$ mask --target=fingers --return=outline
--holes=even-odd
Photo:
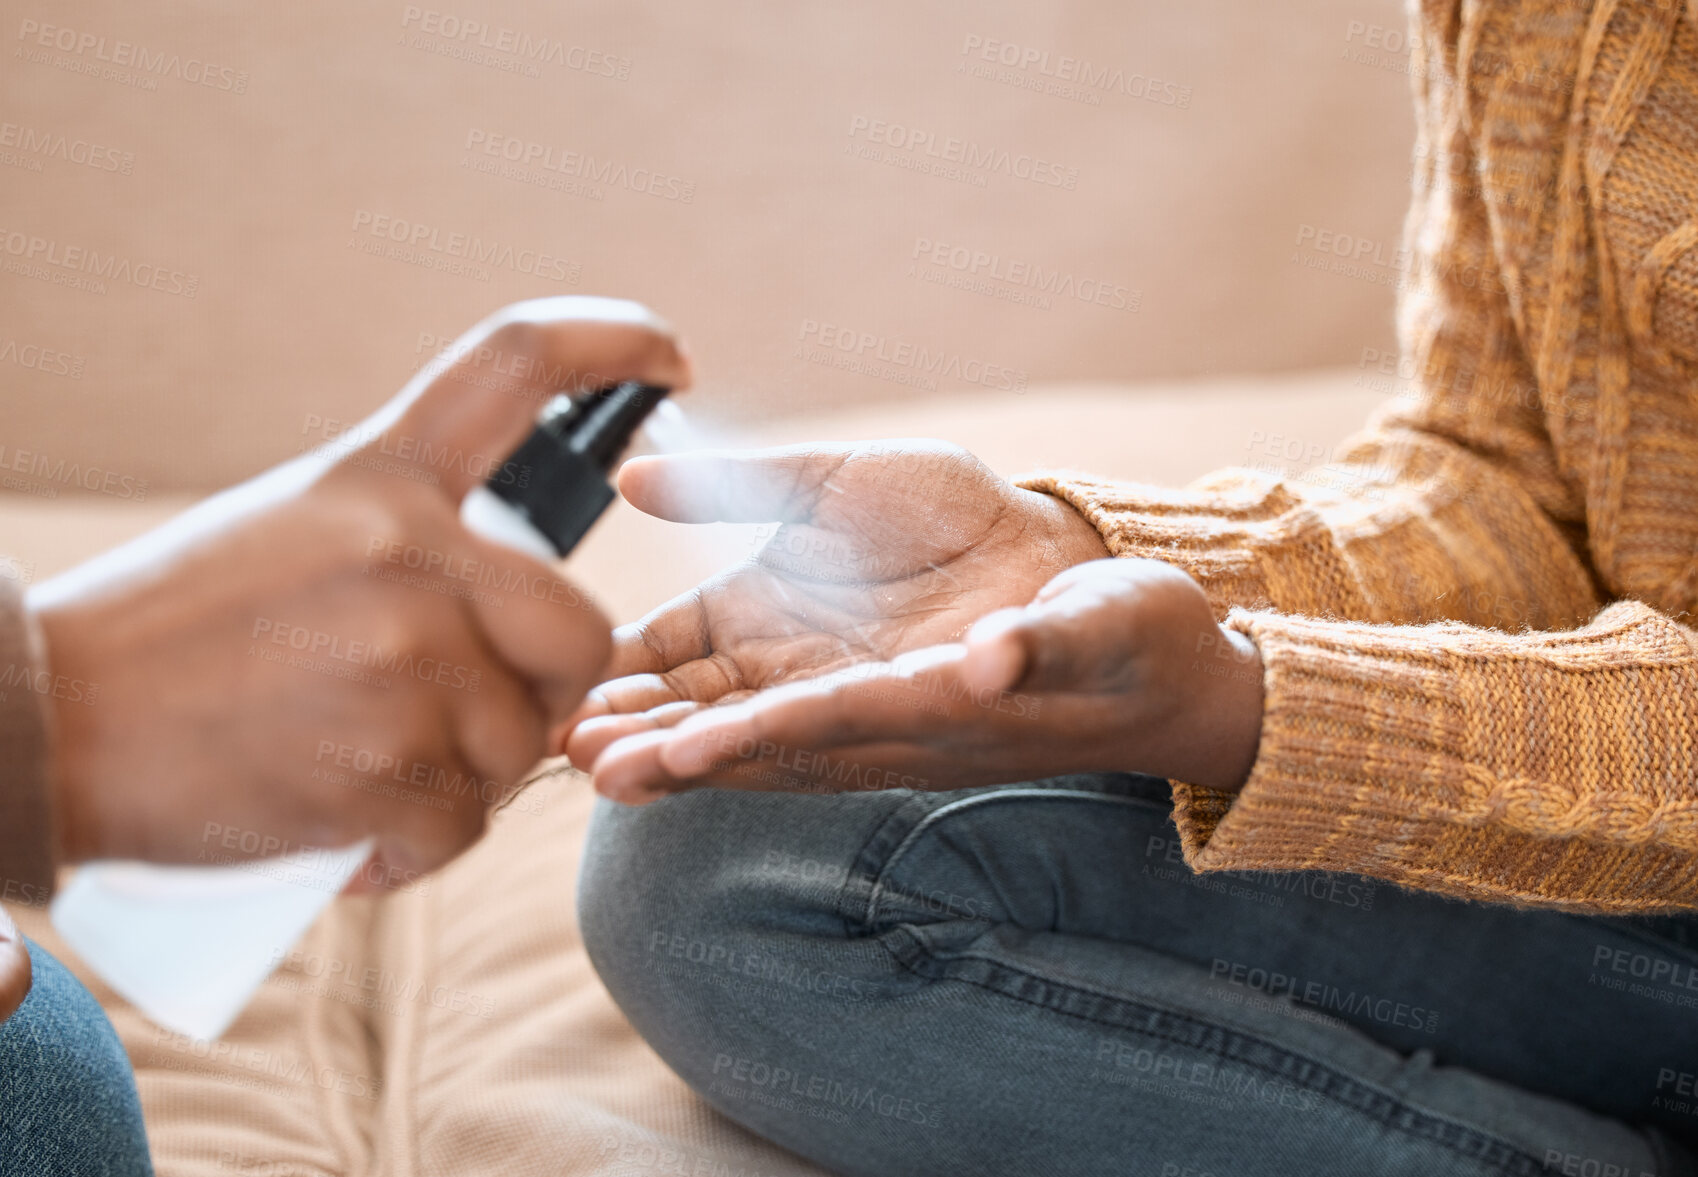
[[[682,454],[635,458],[625,464],[619,475],[619,490],[632,505],[650,515],[678,523],[735,522],[739,523],[806,522],[827,490],[831,477],[862,447],[854,445],[823,446],[815,445],[755,450],[708,450]]]
[[[564,719],[578,707],[588,689],[601,677],[611,651],[611,625],[583,591],[542,562],[468,534],[465,541],[478,564],[480,591],[470,598],[475,623],[497,657],[532,688],[550,720]]]
[[[1145,560],[1104,559],[1070,567],[1045,585],[1031,605],[996,611],[977,622],[967,634],[964,678],[977,689],[1083,692],[1099,692],[1124,687],[1134,670],[1133,660],[1146,635],[1141,630],[1140,617],[1158,615],[1150,606],[1175,587],[1168,566]]]
[[[498,666],[482,677],[479,692],[464,701],[456,717],[455,740],[463,757],[478,776],[477,787],[453,799],[455,804],[480,803],[491,808],[505,802],[519,781],[546,752],[547,721],[540,704],[525,684],[503,673]]]
[[[1034,623],[1025,606],[996,610],[973,625],[964,639],[966,648],[961,671],[964,681],[975,690],[997,691],[1011,689],[1025,677],[1030,661],[1030,631]]]
[[[7,913],[0,907],[0,1023],[4,1022],[22,1003],[30,989],[32,977],[31,961],[24,941]]]
[[[645,805],[671,794],[706,787],[759,792],[833,793],[904,788],[921,790],[949,787],[954,783],[941,768],[936,753],[926,747],[900,742],[859,745],[829,754],[772,747],[752,751],[748,756],[724,755],[698,776],[681,777],[671,772],[660,757],[667,733],[659,732],[619,742],[596,765],[594,780],[597,791],[621,804]]]
[[[913,652],[889,664],[863,664],[847,671],[773,688],[736,704],[705,711],[684,720],[659,749],[660,764],[671,778],[688,779],[709,772],[718,761],[785,749],[805,749],[816,752],[860,744],[948,739],[951,721],[970,720],[974,702],[958,691],[961,646],[948,646]]]
[[[608,298],[563,296],[526,301],[508,306],[462,335],[444,354],[418,374],[395,399],[357,428],[355,439],[362,455],[373,450],[388,465],[415,465],[422,480],[435,482],[455,502],[499,467],[530,431],[542,406],[557,392],[584,390],[630,379],[681,390],[692,379],[688,357],[669,326],[641,304]]]
[[[607,715],[582,721],[565,734],[557,749],[567,755],[575,766],[586,770],[594,764],[604,750],[617,741],[648,732],[670,728],[704,708],[706,704],[686,701],[667,704],[652,709],[632,713]]]

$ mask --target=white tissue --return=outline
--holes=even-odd
[[[99,862],[82,867],[51,905],[51,920],[62,938],[110,986],[162,1027],[206,1041],[221,1036],[292,946],[367,860],[375,843],[368,839],[341,850],[303,850],[286,856],[225,867],[160,866],[128,862]]]

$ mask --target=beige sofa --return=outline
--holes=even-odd
[[[328,421],[353,421],[381,401],[452,332],[513,297],[582,290],[644,297],[686,331],[704,377],[691,412],[735,444],[919,434],[960,441],[1004,473],[1054,463],[1171,484],[1230,463],[1293,472],[1314,465],[1399,382],[1392,353],[1392,280],[1372,268],[1375,245],[1395,246],[1407,177],[1410,121],[1391,8],[1328,0],[1297,12],[1231,3],[942,7],[600,6],[567,13],[532,0],[456,8],[398,4],[359,12],[321,0],[238,12],[199,0],[143,13],[72,1],[12,14],[0,87],[0,345],[1,573],[38,580],[169,515],[206,492],[296,451]],[[708,1111],[645,1049],[598,986],[576,939],[572,885],[590,797],[584,780],[553,764],[479,845],[417,893],[336,903],[223,1041],[207,1048],[161,1033],[90,977],[130,1049],[162,1175],[695,1174],[750,1177],[811,1171]],[[753,548],[759,528],[667,526],[617,507],[570,563],[617,620],[628,620]],[[888,360],[900,341],[940,358],[934,372]],[[24,911],[24,930],[62,952],[41,912]],[[19,452],[49,457],[58,474],[19,474]]]

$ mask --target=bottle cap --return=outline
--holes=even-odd
[[[616,496],[607,477],[640,424],[671,390],[627,381],[610,388],[574,396],[561,394],[545,407],[533,432],[487,482],[488,489],[519,513],[551,542],[560,555],[567,555]]]

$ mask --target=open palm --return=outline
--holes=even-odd
[[[1057,571],[1107,554],[1095,530],[1070,507],[1048,496],[1013,487],[964,450],[940,442],[908,440],[638,459],[626,465],[619,482],[625,497],[647,513],[678,522],[776,522],[779,528],[755,556],[617,632],[611,679],[595,691],[580,712],[568,748],[575,763],[586,767],[614,740],[669,726],[701,708],[774,685],[957,640],[977,618],[1004,606],[1026,603]]]

